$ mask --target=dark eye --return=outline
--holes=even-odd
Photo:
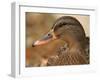
[[[51,36],[51,34],[48,34],[48,36]]]

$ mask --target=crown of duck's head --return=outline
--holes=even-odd
[[[69,16],[63,16],[61,17],[55,21],[55,24],[54,22],[53,26],[49,32],[41,39],[33,43],[32,46],[41,45],[53,40],[57,39],[61,39],[65,41],[69,44],[73,42],[74,41],[79,42],[84,41],[85,37],[85,32],[81,24],[76,18]]]

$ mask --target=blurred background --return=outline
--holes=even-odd
[[[87,37],[88,35],[88,38],[90,33],[89,30],[89,25],[90,27],[89,22],[89,16],[87,15],[73,15],[61,14],[45,13],[40,13],[26,12],[25,17],[26,15],[26,67],[31,67],[29,66],[33,67],[31,66],[38,66],[41,62],[43,56],[44,58],[44,54],[46,56],[50,56],[51,54],[50,50],[52,49],[50,48],[55,46],[55,44],[59,44],[57,45],[60,46],[64,44],[64,42],[60,41],[61,40],[54,42],[56,41],[47,44],[43,46],[39,46],[34,48],[32,46],[33,41],[35,41],[39,39],[48,32],[51,28],[53,24],[59,17],[64,16],[72,16],[79,20],[79,21],[82,25],[85,31]]]

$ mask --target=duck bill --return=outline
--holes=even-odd
[[[43,45],[55,39],[56,39],[56,37],[52,31],[51,31],[48,33],[43,37],[41,39],[34,42],[33,41],[32,47],[38,46],[39,45]]]

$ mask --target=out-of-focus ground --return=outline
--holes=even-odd
[[[40,13],[26,12],[25,17],[26,15],[26,66],[36,66],[40,65],[41,61],[42,61],[42,57],[48,57],[52,55],[55,55],[56,53],[56,48],[57,50],[58,48],[58,47],[63,45],[66,43],[60,40],[53,41],[47,44],[42,46],[38,46],[33,48],[32,45],[33,41],[35,41],[39,39],[45,34],[49,31],[53,24],[56,20],[57,19],[62,16],[72,16],[79,20],[81,24],[82,24],[84,29],[87,36],[89,36],[90,32],[89,31],[89,16],[83,15],[72,15],[54,14],[44,13]],[[51,48],[55,49],[52,53],[52,51]]]

